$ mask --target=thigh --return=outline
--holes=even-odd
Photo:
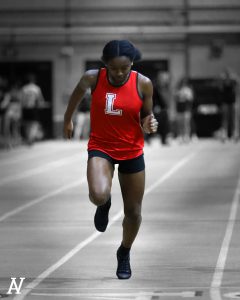
[[[111,188],[112,184],[112,179],[114,171],[114,167],[111,162],[110,162],[106,159],[102,157],[99,157],[95,156],[97,157],[92,157],[88,160],[87,169],[87,176],[90,195],[92,193],[110,193]]]
[[[142,211],[141,210],[141,206],[144,193],[145,183],[145,170],[139,172],[127,174],[128,173],[120,173],[119,171],[119,179],[124,205],[124,210],[138,212]]]

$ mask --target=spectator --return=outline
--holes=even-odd
[[[191,135],[191,129],[192,111],[194,95],[193,94],[193,90],[189,83],[187,79],[183,78],[180,82],[175,96],[176,102],[177,124],[177,128],[178,136],[180,140],[181,143],[187,143],[190,141]]]
[[[24,134],[28,144],[31,145],[34,141],[42,139],[43,135],[43,130],[41,125],[39,121],[38,112],[39,107],[43,107],[45,102],[43,96],[41,89],[36,83],[36,80],[34,74],[29,74],[27,78],[27,84],[22,87],[22,96],[23,118]]]
[[[3,134],[3,119],[5,112],[6,108],[4,107],[5,105],[3,103],[7,87],[7,81],[4,77],[0,76],[0,136],[4,135]]]
[[[5,112],[3,118],[3,133],[4,139],[6,144],[11,147],[13,145],[18,144],[21,140],[21,115],[22,111],[21,106],[21,94],[20,85],[16,82],[11,88],[5,95],[1,105],[2,109],[4,109]]]
[[[221,103],[222,119],[221,134],[221,138],[223,142],[228,138],[237,138],[237,133],[239,130],[236,125],[237,117],[236,119],[237,113],[236,115],[237,109],[237,101],[236,103],[237,95],[237,89],[238,81],[236,76],[228,69],[226,69],[221,75],[221,89],[220,87],[221,93]]]
[[[157,79],[156,85],[155,85],[153,93],[153,111],[159,124],[158,129],[158,131],[157,131],[161,138],[161,141],[162,145],[168,145],[168,137],[170,129],[169,120],[169,115],[168,113],[170,96],[169,83],[169,73],[167,72],[159,72]]]
[[[74,139],[78,140],[81,139],[86,139],[89,137],[90,129],[90,110],[91,96],[91,92],[90,90],[85,94],[84,98],[81,103],[78,107],[78,109],[76,113],[75,122],[74,135]]]

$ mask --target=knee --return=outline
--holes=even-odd
[[[92,191],[90,192],[89,193],[89,197],[91,202],[97,206],[98,206],[102,205],[106,203],[110,196],[110,192],[104,191]]]
[[[142,220],[141,209],[137,208],[132,208],[134,209],[126,209],[124,210],[125,218],[130,222],[134,223],[138,223],[140,224]]]

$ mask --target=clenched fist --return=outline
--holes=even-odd
[[[142,119],[142,125],[144,132],[148,134],[153,133],[155,133],[156,132],[158,127],[158,123],[153,114],[149,115]]]
[[[71,139],[72,138],[73,130],[73,124],[72,120],[70,121],[64,121],[64,137],[68,139]]]

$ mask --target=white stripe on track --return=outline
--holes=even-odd
[[[76,158],[77,159],[81,158],[80,154],[75,154],[77,155],[74,155],[69,158],[62,158],[58,160],[51,162],[35,168],[22,172],[18,174],[6,177],[2,179],[0,179],[0,186],[11,183],[15,181],[27,178],[32,176],[37,175],[41,173],[49,171],[56,168],[61,167],[72,162],[76,162]],[[85,160],[85,155],[84,158]]]
[[[123,300],[121,299],[127,300],[131,300],[135,299],[133,298],[135,294],[131,294],[123,293],[125,294],[113,293],[108,294],[106,293],[101,294],[97,293],[96,294],[92,293],[88,294],[74,293],[62,294],[38,293],[33,293],[30,295],[35,296],[48,297],[54,297],[56,300],[56,297],[61,298],[69,298],[67,297],[75,298],[79,300],[81,299],[88,300],[88,299],[91,300],[95,299],[96,300]]]
[[[49,156],[49,151],[51,156],[55,154],[63,155],[70,150],[72,151],[72,147],[65,147],[67,146],[69,141],[59,142],[61,141],[56,141],[52,142],[41,142],[36,144],[33,149],[31,148],[27,148],[25,147],[22,149],[17,148],[10,151],[4,152],[5,153],[0,152],[0,167],[7,166],[5,165],[10,165],[22,162],[44,157]],[[78,152],[80,156],[84,153],[86,153],[85,148],[87,148],[86,144],[85,146],[85,141],[81,141],[80,143],[79,141],[79,149],[76,149],[76,152]],[[71,141],[71,145],[75,146],[74,143],[76,141]],[[73,155],[70,151],[67,156]]]
[[[68,261],[76,254],[81,250],[92,242],[103,233],[99,232],[95,232],[88,237],[88,238],[81,242],[64,256],[54,264],[47,269],[39,275],[23,289],[20,295],[16,295],[12,300],[24,300],[26,296],[44,280],[48,277],[59,268]],[[193,153],[182,159],[173,167],[158,180],[147,188],[144,195],[148,194],[157,187],[165,181],[172,175],[188,162],[197,154]],[[119,211],[109,222],[108,228],[114,224],[118,219],[122,217],[123,211]]]
[[[80,185],[86,182],[86,177],[82,177],[81,179],[62,186],[63,187],[54,190],[29,202],[21,206],[20,206],[15,209],[0,216],[0,222],[4,221],[8,218],[13,216],[19,213],[28,208],[41,202],[56,195]]]
[[[193,153],[182,159],[173,167],[166,173],[161,177],[154,183],[145,190],[145,195],[149,193],[153,190],[159,185],[169,178],[172,175],[179,169],[184,165],[196,155],[196,152]]]
[[[215,269],[211,285],[211,291],[210,289],[211,299],[214,300],[222,300],[221,296],[220,289],[222,282],[223,275],[227,258],[229,248],[233,232],[234,227],[236,220],[237,212],[239,203],[240,193],[240,176],[239,176],[237,185],[232,202],[229,216],[224,238],[222,244],[219,255],[217,263]]]
[[[36,160],[38,157],[41,158],[43,157],[43,153],[33,153],[31,152],[30,154],[27,152],[25,152],[26,155],[18,156],[14,158],[15,157],[11,157],[7,159],[5,158],[0,158],[0,167],[7,166],[5,165],[10,165],[23,162],[25,161],[34,160],[32,159]],[[51,155],[55,154],[61,152],[56,150],[54,152],[52,149],[51,154]],[[48,156],[49,154],[47,153],[46,152],[44,156]],[[30,151],[31,150],[24,150],[26,151]]]

